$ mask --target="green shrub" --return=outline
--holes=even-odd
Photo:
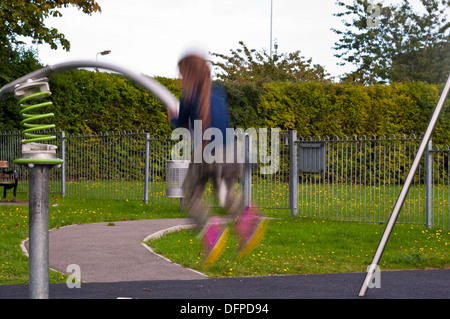
[[[276,82],[259,85],[246,83],[224,82],[222,84],[227,93],[231,126],[236,128],[263,127],[278,127],[284,129],[296,129],[299,136],[357,136],[414,134],[419,135],[425,132],[443,85],[432,85],[419,82],[393,83],[389,85],[378,84],[366,86],[350,83],[333,83],[313,82],[291,83]],[[165,106],[152,94],[119,74],[78,70],[74,70],[53,76],[50,81],[53,107],[39,112],[53,111],[56,117],[48,121],[56,124],[56,129],[71,133],[86,133],[114,131],[145,131],[154,136],[168,136],[172,129],[167,118]],[[22,130],[18,108],[13,99],[9,99],[2,104],[6,106],[1,112],[0,127],[4,130]],[[450,144],[450,101],[447,101],[432,137],[437,145]],[[160,77],[156,79],[170,90],[175,96],[180,97],[181,93],[179,80]]]
[[[264,85],[256,112],[261,118],[262,126],[273,127],[283,127],[297,130],[299,136],[356,136],[415,134],[419,135],[425,132],[439,97],[441,88],[435,85],[431,85],[420,82],[412,83],[393,83],[389,85],[381,85],[365,86],[347,83],[309,83],[272,83]],[[449,143],[450,114],[449,107],[450,102],[447,101],[435,129],[433,138],[437,144]]]
[[[76,70],[59,74],[51,78],[50,84],[53,95],[52,99],[54,104],[55,122],[57,128],[70,133],[117,131],[146,131],[156,135],[166,135],[170,133],[170,127],[167,117],[166,109],[156,97],[140,86],[133,83],[121,75],[109,73],[94,72],[83,70]],[[175,80],[160,78],[158,80],[174,91],[175,95],[180,93]]]

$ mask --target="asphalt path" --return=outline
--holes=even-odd
[[[364,297],[359,297],[358,293],[366,273],[351,273],[275,276],[231,278],[221,278],[185,280],[158,280],[114,282],[81,283],[80,288],[70,288],[65,284],[50,284],[50,299],[175,299],[189,300],[200,299],[250,299],[254,300],[291,299],[450,299],[450,269],[443,270],[423,270],[389,271],[381,272],[381,287],[369,289]],[[28,285],[5,285],[0,287],[0,298],[15,299],[28,299]]]
[[[79,286],[71,288],[66,284],[50,284],[50,299],[139,299],[178,300],[183,303],[187,300],[199,301],[212,300],[287,300],[312,299],[450,299],[450,269],[426,270],[381,271],[377,287],[369,289],[364,297],[359,297],[358,293],[366,273],[351,273],[225,278],[209,278],[198,272],[180,266],[155,253],[142,242],[145,238],[160,236],[172,231],[192,226],[187,218],[158,220],[125,221],[115,222],[113,227],[105,223],[87,224],[64,227],[50,231],[50,268],[66,273],[69,265],[78,264],[82,281]],[[0,299],[27,299],[29,295],[29,285],[1,285],[0,290]],[[22,249],[27,252],[27,241],[23,242]],[[172,310],[180,311],[181,305]],[[226,311],[222,303],[220,311]]]

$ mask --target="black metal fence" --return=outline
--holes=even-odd
[[[421,141],[421,136],[362,136],[323,138],[310,138],[296,137],[295,131],[268,132],[267,140],[256,132],[253,142],[247,148],[247,152],[254,152],[253,161],[247,167],[245,180],[237,187],[243,187],[248,201],[261,208],[278,209],[290,209],[293,215],[307,216],[349,221],[386,222],[397,198]],[[171,158],[171,151],[176,142],[169,137],[156,137],[144,132],[113,132],[94,134],[70,134],[55,132],[56,139],[52,143],[58,146],[58,157],[65,161],[61,168],[53,168],[50,172],[50,192],[76,198],[123,200],[141,200],[147,203],[165,203],[178,205],[178,199],[166,197],[166,164]],[[399,218],[398,223],[424,224],[450,230],[450,179],[449,146],[432,147],[431,141],[417,173]],[[0,160],[5,160],[19,172],[19,192],[28,192],[28,173],[25,167],[14,164],[14,159],[21,157],[21,134],[17,132],[0,133]],[[206,189],[204,195],[210,206],[218,206],[211,183]],[[273,169],[268,173],[267,168],[271,164]]]

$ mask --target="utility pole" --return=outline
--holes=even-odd
[[[270,57],[272,60],[272,43],[273,45],[272,36],[272,30],[273,14],[273,0],[271,0],[270,17]]]

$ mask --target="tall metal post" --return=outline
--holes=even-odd
[[[35,146],[24,144],[22,148],[22,158],[14,160],[16,164],[26,165],[29,171],[29,297],[32,299],[47,299],[49,296],[49,239],[48,235],[49,229],[49,171],[54,166],[61,166],[62,160],[56,158],[56,147],[51,145],[31,143]]]
[[[271,0],[270,18],[270,57],[272,60],[272,48],[273,44],[272,37],[272,32],[273,16],[273,0]]]
[[[379,244],[362,285],[358,296],[365,296],[370,283],[375,272],[390,236],[404,202],[407,195],[415,174],[429,141],[445,101],[450,88],[450,76],[449,76],[446,83],[429,124],[419,148],[418,152],[414,160],[401,191],[398,197],[395,205]]]
[[[245,133],[244,138],[244,146],[245,154],[244,152],[245,159],[243,173],[243,200],[245,205],[251,205],[252,200],[251,195],[251,181],[252,171],[251,173],[252,165],[252,134]]]
[[[49,239],[48,235],[49,229],[49,171],[54,165],[61,166],[62,160],[56,158],[56,147],[52,145],[30,143],[32,146],[24,144],[22,148],[22,158],[14,160],[16,164],[26,165],[29,171],[29,295],[31,299],[47,299],[49,296]]]
[[[430,140],[427,146],[426,155],[426,211],[426,219],[425,223],[427,227],[427,228],[431,228],[432,220],[432,194],[433,186],[432,188],[433,182],[433,155],[431,151],[432,151],[432,140]]]
[[[48,235],[49,231],[49,216],[48,212],[49,204],[49,188],[48,183],[49,171],[53,165],[33,165],[31,164],[29,168],[29,260],[29,295],[31,299],[47,299],[49,296],[49,239]]]
[[[144,200],[145,204],[148,204],[148,200],[149,182],[149,167],[150,147],[150,134],[146,132],[145,137],[145,169],[144,194]]]
[[[62,131],[61,134],[60,139],[61,137],[61,159],[64,161],[62,165],[61,172],[61,196],[64,198],[66,194],[66,186],[65,179],[66,181],[65,170],[65,132]]]
[[[289,146],[290,161],[289,170],[289,207],[291,211],[291,216],[298,216],[298,189],[299,185],[298,176],[298,167],[297,136],[297,130],[289,130],[289,141],[288,139]]]
[[[59,167],[65,162],[57,157],[56,153],[57,147],[53,145],[33,142],[33,140],[24,140],[22,143],[22,158],[16,159],[13,163],[21,165],[26,165],[29,171],[29,297],[32,299],[47,299],[49,296],[49,193],[49,172],[52,167],[56,165]],[[47,80],[48,79],[29,80],[25,84],[19,85],[15,88],[15,96],[22,101],[24,97],[33,96],[36,92],[49,91]],[[65,138],[62,134],[62,140]],[[35,142],[40,139],[34,139]]]

